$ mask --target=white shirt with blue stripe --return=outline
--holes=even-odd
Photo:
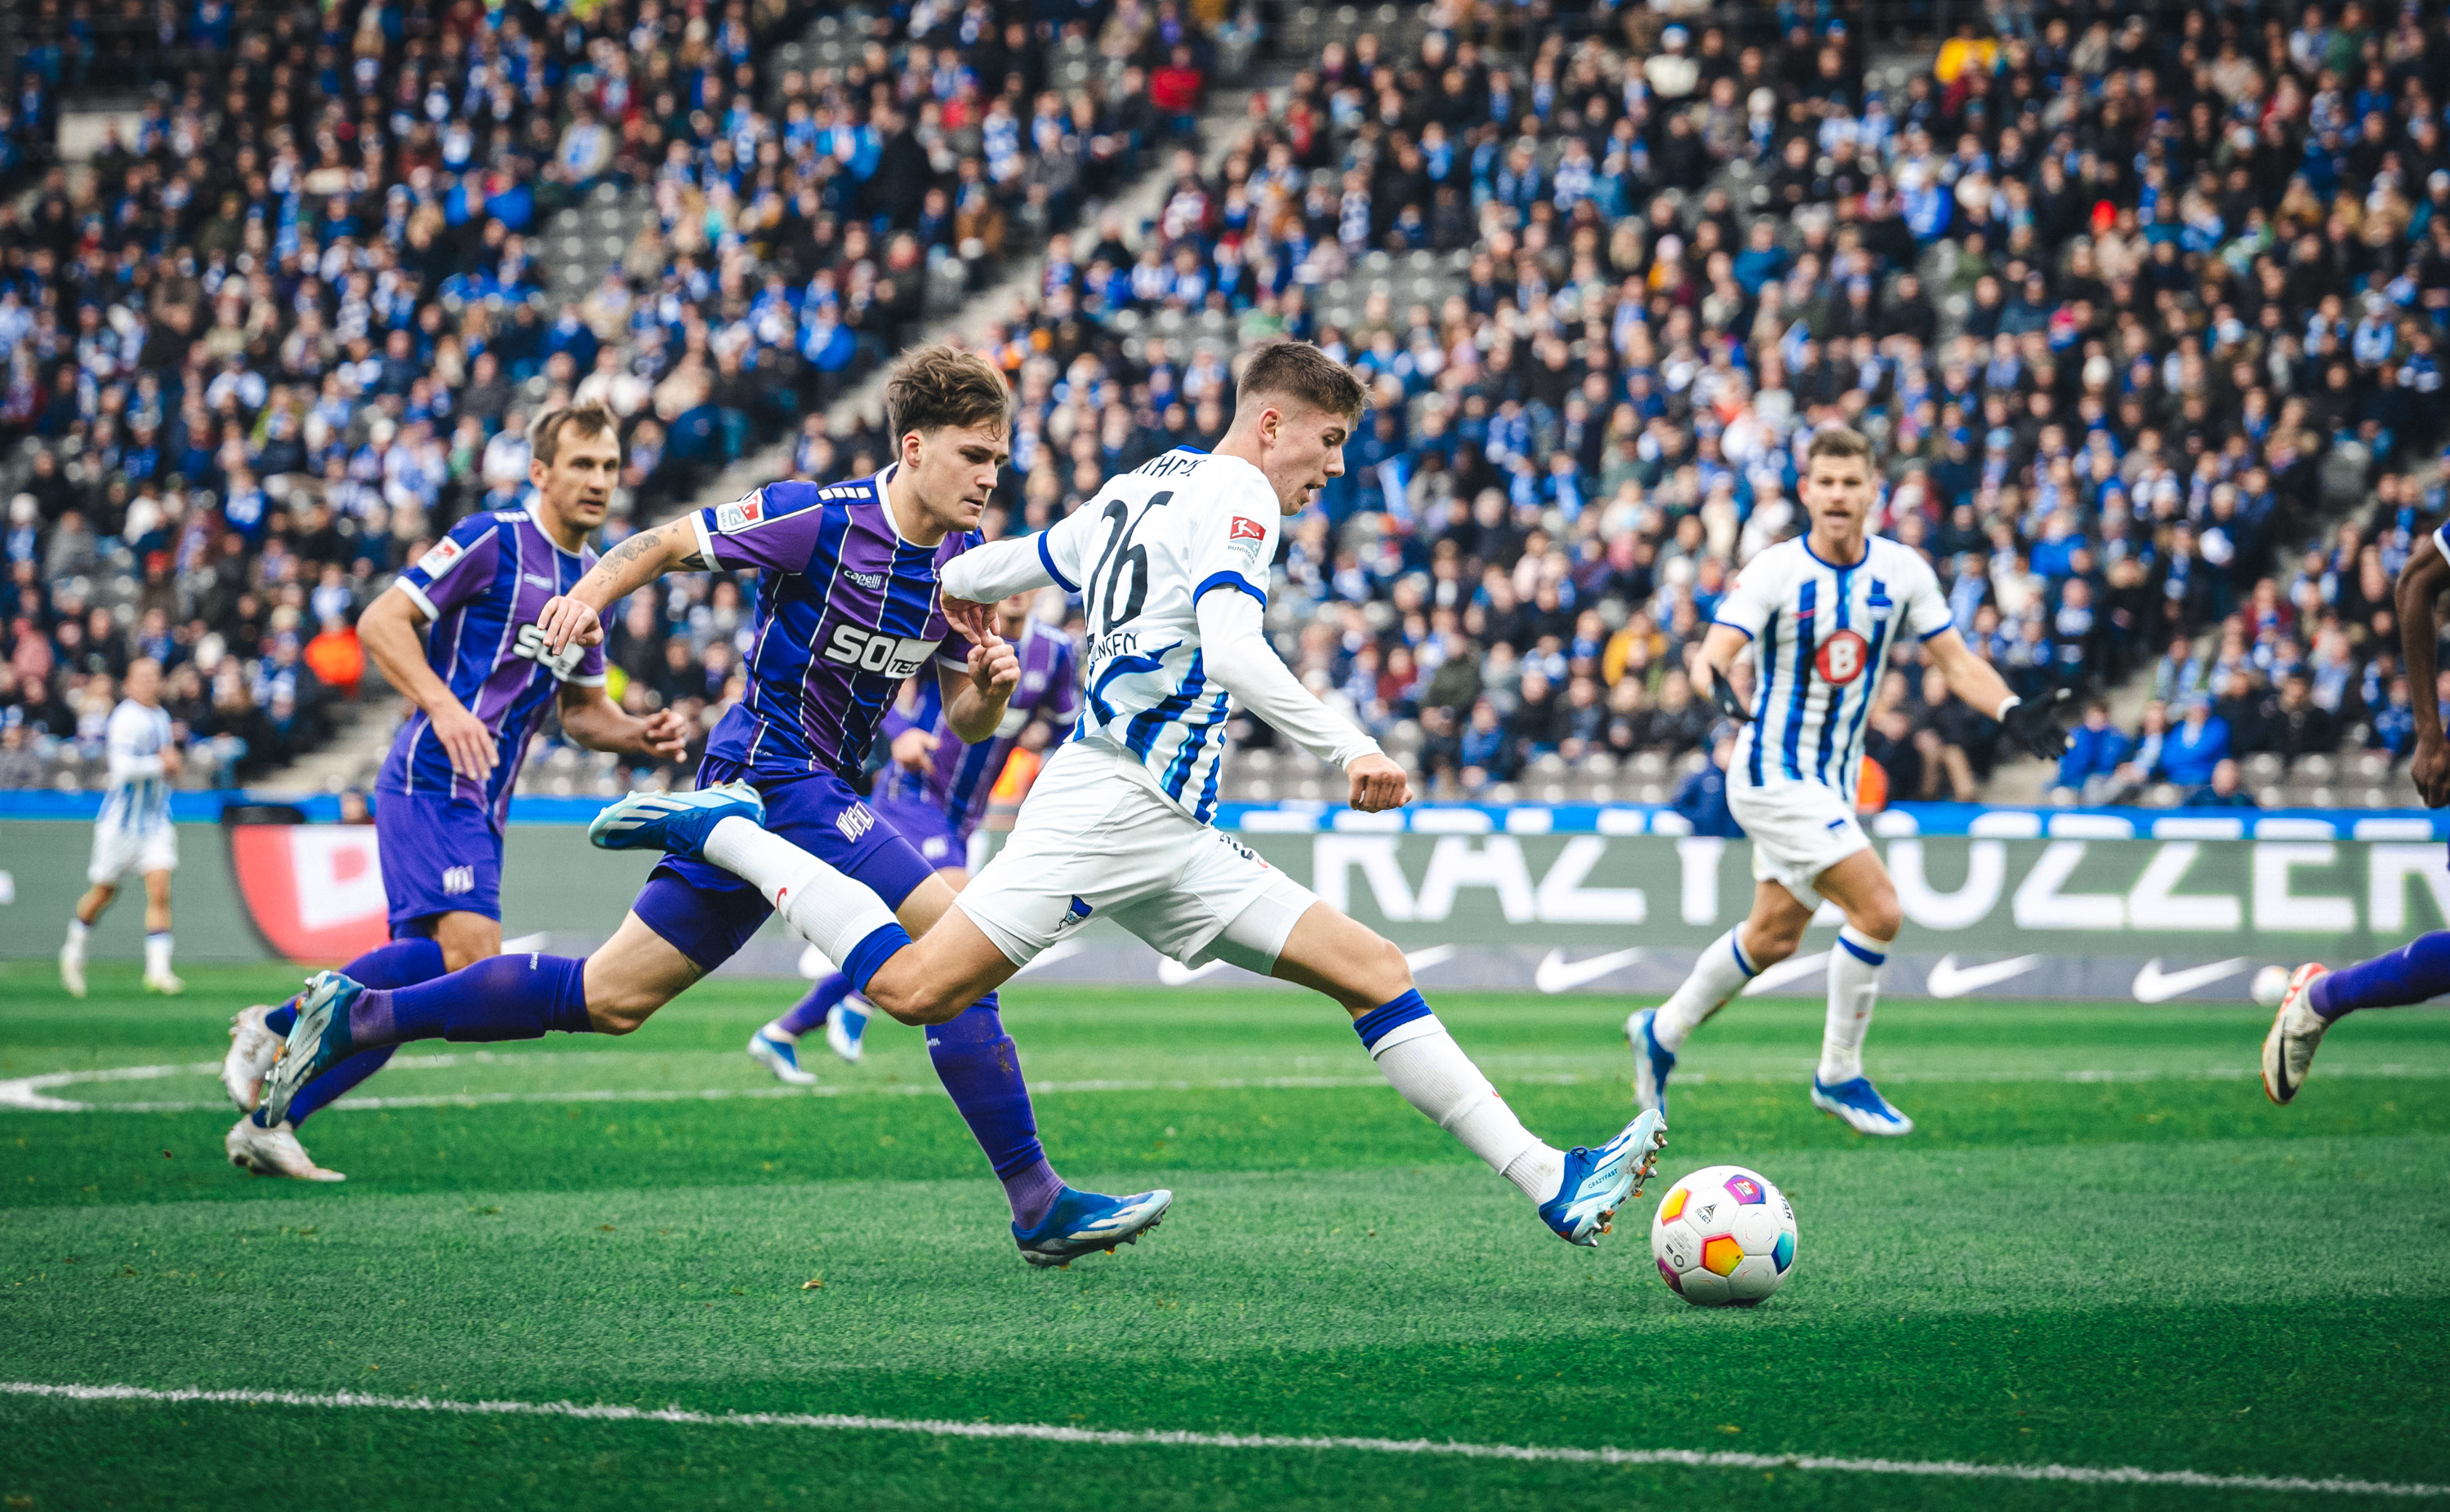
[[[1816,555],[1803,536],[1765,549],[1745,565],[1713,620],[1740,631],[1752,641],[1757,671],[1752,721],[1742,728],[1729,780],[1739,791],[1811,783],[1836,789],[1851,802],[1857,789],[1868,716],[1892,649],[1900,634],[1925,641],[1953,627],[1948,606],[1931,565],[1914,549],[1885,538],[1870,537],[1858,561],[1837,566]]]
[[[1087,619],[1080,710],[1073,739],[1116,747],[1135,760],[1127,769],[1197,822],[1209,823],[1216,808],[1227,724],[1235,704],[1207,665],[1196,611],[1200,598],[1213,591],[1246,594],[1263,608],[1282,519],[1281,507],[1264,475],[1247,461],[1182,448],[1165,453],[1132,473],[1114,476],[1080,509],[1035,538],[1040,564],[1057,584],[1080,597]]]
[[[165,709],[124,698],[114,708],[106,725],[108,787],[96,824],[129,833],[146,833],[171,824],[170,793],[163,753],[171,745],[172,720]]]

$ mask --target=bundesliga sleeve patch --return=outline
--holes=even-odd
[[[762,494],[752,494],[738,501],[719,506],[715,509],[715,530],[722,533],[736,533],[763,523],[768,517]]]
[[[456,540],[446,536],[427,552],[415,565],[429,580],[442,576],[464,553],[464,548]]]
[[[1264,524],[1247,517],[1237,515],[1232,519],[1229,531],[1229,540],[1264,540],[1266,535]]]

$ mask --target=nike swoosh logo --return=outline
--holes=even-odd
[[[1416,973],[1442,963],[1455,956],[1458,950],[1453,945],[1440,945],[1407,953],[1405,959],[1408,969]]]
[[[1161,984],[1171,987],[1179,987],[1198,980],[1220,969],[1229,962],[1221,960],[1213,960],[1197,968],[1187,967],[1171,958],[1160,957],[1157,973]]]
[[[499,953],[506,956],[538,952],[544,949],[549,942],[547,934],[539,932],[513,938],[503,941]]]
[[[1825,971],[1830,952],[1824,951],[1814,955],[1798,957],[1765,968],[1741,990],[1741,996],[1762,996],[1817,973]]]
[[[1637,947],[1604,954],[1579,961],[1567,962],[1563,949],[1551,950],[1535,968],[1534,984],[1543,994],[1560,994],[1609,975],[1637,961],[1644,952]]]
[[[2041,955],[2027,955],[1987,964],[1959,968],[1954,954],[1949,954],[1932,967],[1927,979],[1927,996],[1935,998],[1954,998],[2011,979],[2031,970],[2042,960]]]
[[[2203,966],[2165,974],[2161,969],[2161,960],[2156,958],[2147,962],[2134,979],[2131,992],[2138,1002],[2152,1003],[2167,1001],[2246,969],[2251,963],[2247,958],[2235,958]]]

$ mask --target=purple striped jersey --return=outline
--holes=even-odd
[[[922,677],[917,684],[918,712],[905,726],[927,730],[940,740],[926,771],[916,775],[898,766],[888,766],[880,776],[881,797],[921,804],[941,811],[964,840],[983,816],[995,784],[1019,738],[1034,718],[1054,726],[1058,738],[1066,733],[1078,715],[1077,649],[1071,636],[1032,617],[1014,648],[1021,673],[1001,723],[992,737],[972,746],[954,736],[944,714],[941,683],[935,677]],[[887,735],[898,732],[889,722]]]
[[[561,551],[525,511],[482,512],[462,521],[394,581],[431,623],[427,635],[427,664],[495,737],[497,764],[481,782],[456,775],[426,713],[417,710],[397,734],[379,777],[378,790],[457,798],[487,805],[499,824],[536,723],[563,682],[600,687],[606,680],[603,648],[572,646],[556,656],[546,654],[535,622],[547,599],[571,591],[595,560],[591,551]]]
[[[949,626],[940,608],[938,574],[943,566],[982,538],[975,533],[949,534],[936,546],[905,542],[885,502],[885,485],[898,462],[872,476],[823,486],[795,480],[771,483],[732,503],[702,509],[691,515],[702,557],[718,569],[761,571],[754,641],[747,665],[748,694],[724,716],[709,744],[708,755],[777,776],[828,769],[849,780],[859,776],[879,726],[909,677],[937,661]],[[966,652],[943,653],[942,665],[964,670]]]

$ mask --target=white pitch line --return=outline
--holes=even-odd
[[[350,1392],[316,1394],[273,1390],[171,1388],[0,1382],[0,1394],[87,1402],[208,1403],[328,1409],[367,1409],[477,1416],[518,1416],[729,1427],[780,1427],[839,1432],[887,1432],[943,1438],[1028,1441],[1080,1445],[1365,1453],[1504,1461],[1752,1470],[1784,1469],[1874,1475],[2406,1498],[2450,1498],[2450,1485],[2325,1478],[2256,1476],[2119,1466],[2039,1465],[1666,1449],[1589,1448],[1351,1437],[1208,1433],[1177,1430],[1100,1430],[1056,1425],[886,1418],[842,1414],[706,1412],[677,1407],[645,1408],[614,1405],[386,1397]]]
[[[535,1104],[720,1101],[942,1095],[941,1086],[930,1082],[867,1082],[796,1088],[783,1086],[598,1089],[353,1096],[327,1105],[330,1112]],[[219,1061],[60,1072],[0,1081],[0,1110],[68,1113],[181,1113],[224,1110],[224,1098],[168,1101],[87,1102],[49,1095],[53,1089],[77,1084],[218,1075]],[[1030,1081],[1026,1088],[1035,1095],[1158,1092],[1328,1090],[1384,1086],[1379,1076],[1286,1076],[1196,1079],[1104,1078]],[[2071,1084],[2250,1080],[2261,1075],[2254,1067],[2221,1067],[2171,1071],[2087,1069],[2057,1073],[1884,1073],[1881,1080],[1911,1084]],[[445,1069],[463,1064],[514,1064],[524,1061],[612,1059],[618,1052],[539,1052],[522,1056],[476,1052],[398,1057],[386,1070]],[[2388,1065],[2311,1072],[2309,1079],[2450,1079],[2450,1070]],[[1625,1077],[1600,1074],[1509,1072],[1500,1056],[1488,1064],[1510,1084],[1558,1086],[1623,1083]],[[1687,1084],[1785,1086],[1798,1081],[1810,1068],[1802,1063],[1792,1076],[1731,1076],[1694,1071],[1683,1074]]]

